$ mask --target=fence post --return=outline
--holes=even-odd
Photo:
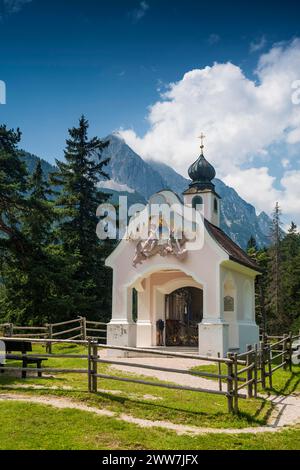
[[[229,414],[234,412],[233,403],[233,363],[232,358],[230,353],[227,353],[227,357],[230,361],[231,362],[227,362],[227,398],[228,410]]]
[[[266,387],[266,383],[265,364],[265,345],[264,340],[260,342],[260,360],[261,378],[262,388],[264,391]]]
[[[97,364],[98,352],[98,347],[97,343],[93,342],[92,349],[92,391],[95,393],[97,393],[97,376],[96,378],[97,372],[97,368],[98,362]]]
[[[289,342],[288,355],[289,369],[291,373],[292,371],[292,333],[290,330],[289,335]]]
[[[258,346],[256,343],[254,347],[255,351],[253,356],[254,366],[254,397],[257,398],[257,388],[258,372],[257,368],[258,356]]]
[[[283,369],[286,370],[287,368],[287,351],[288,335],[286,334],[284,334],[283,351],[284,352],[283,356],[284,362]]]
[[[251,345],[247,345],[247,349],[246,364],[247,367],[251,365],[252,366],[252,362],[251,358],[252,354],[250,351],[252,350],[252,346]],[[247,384],[247,392],[248,398],[252,398],[253,394],[252,391],[253,387],[253,383],[252,382]],[[252,380],[252,374],[253,370],[251,366],[247,371],[247,382]]]
[[[87,339],[86,324],[86,317],[80,317],[81,327],[81,334],[82,340],[86,340]]]
[[[45,325],[47,328],[47,339],[52,339],[52,337],[53,329],[52,324],[47,324]],[[47,353],[52,354],[52,344],[51,342],[47,342],[46,349]]]
[[[238,371],[237,357],[237,353],[234,353],[233,357],[232,355],[234,362],[233,373],[234,377],[233,384],[234,402],[234,412],[237,413],[238,413]]]
[[[8,327],[7,329],[8,333],[8,337],[13,337],[13,323],[10,323],[6,326]]]
[[[94,391],[92,389],[92,352],[91,341],[89,338],[88,343],[88,388],[89,392],[90,392]]]
[[[222,391],[222,378],[220,377],[218,378],[219,386],[219,390]],[[220,361],[219,363],[218,361],[218,372],[219,376],[222,374],[221,365]],[[218,352],[217,355],[218,358],[222,357],[221,356],[220,352]]]
[[[269,342],[268,346],[267,355],[268,363],[268,367],[269,385],[270,390],[272,387],[272,354],[271,345]]]

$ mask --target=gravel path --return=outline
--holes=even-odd
[[[258,427],[250,427],[239,429],[225,429],[207,428],[177,424],[166,421],[156,421],[138,418],[124,414],[120,415],[112,411],[85,405],[66,398],[51,396],[47,397],[0,392],[0,401],[5,401],[9,400],[16,401],[36,403],[63,409],[70,408],[93,413],[99,415],[134,424],[141,427],[158,427],[170,430],[180,434],[200,435],[209,433],[216,434],[245,434],[250,433],[255,434],[265,432],[276,432],[281,430],[285,426],[295,425],[300,423],[300,396],[295,395],[285,396],[272,396],[264,399],[272,401],[275,405],[275,409],[267,425]],[[118,358],[113,357],[114,361],[140,364],[142,367],[134,368],[127,365],[111,365],[112,373],[113,369],[156,378],[161,380],[198,388],[218,389],[218,383],[217,381],[189,375],[184,375],[179,373],[167,372],[145,369],[142,365],[156,365],[160,367],[172,368],[182,370],[187,370],[195,366],[213,364],[201,360],[166,357]],[[106,394],[111,391],[104,390]],[[102,358],[107,358],[104,353]]]
[[[179,385],[218,390],[218,381],[208,379],[185,374],[152,370],[143,368],[142,365],[152,365],[160,367],[183,370],[187,370],[200,365],[212,365],[215,363],[192,359],[187,359],[171,357],[150,357],[144,358],[113,358],[114,361],[141,364],[141,368],[134,368],[129,366],[119,365],[113,365],[110,367],[124,372],[128,372],[151,377],[154,377],[161,380],[175,383]]]
[[[124,414],[119,415],[112,411],[89,406],[64,398],[51,396],[43,397],[40,396],[0,393],[0,401],[15,401],[33,403],[51,406],[61,409],[75,409],[88,412],[126,422],[131,423],[144,428],[151,428],[158,427],[173,431],[179,435],[184,434],[194,435],[209,434],[246,434],[250,433],[255,434],[265,432],[276,432],[283,429],[283,426],[290,425],[294,425],[300,422],[300,398],[295,396],[283,397],[274,397],[270,398],[276,403],[276,413],[271,419],[269,424],[265,426],[255,427],[249,427],[241,429],[225,429],[203,428],[186,425],[176,424],[166,421],[157,421],[142,419]]]

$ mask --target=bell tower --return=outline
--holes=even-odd
[[[200,136],[201,143],[200,147],[201,151],[200,155],[196,161],[190,166],[188,172],[191,182],[188,189],[183,193],[185,205],[194,207],[195,208],[200,206],[202,212],[204,216],[209,222],[218,227],[220,226],[220,196],[216,193],[214,184],[212,182],[216,175],[215,168],[205,159],[203,152],[204,147],[203,140],[205,137],[202,132]]]

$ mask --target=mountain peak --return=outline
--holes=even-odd
[[[123,144],[127,145],[125,141],[121,135],[118,131],[116,131],[112,133],[105,137],[104,141],[108,140],[111,141],[120,142],[125,143]]]
[[[113,133],[104,138],[111,143],[103,150],[103,158],[111,158],[106,169],[112,181],[108,186],[107,191],[115,193],[114,197],[118,196],[118,191],[127,190],[127,194],[131,197],[131,201],[144,203],[153,194],[163,189],[171,189],[180,196],[189,185],[190,181],[179,174],[172,168],[161,162],[148,160],[144,160],[128,146],[122,137],[117,133]],[[255,237],[258,246],[267,246],[271,243],[269,238],[271,218],[263,211],[257,217],[254,206],[242,199],[234,189],[229,187],[223,182],[217,178],[213,180],[217,193],[222,197],[221,214],[221,229],[244,249],[251,236]],[[24,152],[23,157],[31,174],[34,170],[38,157]],[[54,171],[55,167],[42,160],[43,169],[45,176]]]

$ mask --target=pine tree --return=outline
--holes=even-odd
[[[271,246],[269,250],[268,277],[267,302],[268,316],[269,316],[268,321],[271,331],[277,332],[286,326],[286,317],[283,308],[283,295],[282,272],[282,260],[281,241],[282,237],[281,220],[281,211],[278,202],[277,202],[274,209],[272,217],[272,223],[270,236],[271,242]]]
[[[20,221],[22,233],[27,245],[26,264],[20,274],[23,281],[19,283],[22,288],[22,302],[23,306],[22,311],[22,321],[26,323],[41,324],[50,319],[51,313],[49,306],[52,296],[55,292],[53,280],[53,260],[48,253],[48,247],[51,242],[52,232],[52,227],[55,220],[55,215],[53,205],[48,199],[52,192],[47,181],[44,178],[40,159],[37,163],[35,170],[28,182],[29,194],[27,198],[28,211],[20,217]]]
[[[21,135],[19,130],[7,129],[6,125],[1,125],[0,128],[0,239],[2,250],[7,249],[13,249],[19,252],[20,256],[24,251],[21,234],[18,225],[18,215],[26,209],[26,201],[24,195],[27,188],[27,174],[25,164],[20,160],[17,147],[20,141]]]
[[[269,259],[268,249],[264,248],[257,251],[255,256],[255,260],[262,272],[256,279],[256,313],[259,325],[264,333],[267,333],[268,330],[267,325],[268,320],[267,315],[267,308],[266,303],[268,282],[268,278],[266,274],[268,269]]]
[[[300,235],[297,230],[297,226],[291,221],[291,225],[286,235],[281,243],[282,247],[282,280],[284,296],[284,306],[285,316],[287,320],[287,328],[295,330],[299,328],[300,324],[298,326],[300,315]]]
[[[52,175],[51,181],[62,189],[56,200],[56,206],[60,216],[60,221],[57,236],[61,242],[64,253],[73,259],[73,263],[76,269],[72,280],[77,283],[74,295],[76,310],[73,314],[78,314],[96,318],[103,317],[110,308],[109,300],[111,276],[104,264],[106,253],[106,242],[100,242],[96,234],[97,217],[96,212],[98,205],[106,201],[107,195],[98,190],[98,183],[101,179],[109,177],[103,169],[109,160],[102,160],[102,150],[109,144],[96,137],[88,139],[88,121],[82,116],[79,122],[79,126],[69,130],[64,162],[56,161],[58,171]]]
[[[252,234],[249,240],[248,239],[247,248],[247,253],[248,251],[254,249],[252,250],[257,251],[258,249],[255,237]]]
[[[27,188],[27,174],[25,166],[20,160],[18,152],[18,146],[21,136],[20,130],[7,129],[6,125],[1,125],[0,128],[0,265],[1,287],[0,310],[0,319],[5,318],[6,310],[2,308],[8,306],[3,300],[6,294],[6,287],[4,284],[4,271],[6,266],[8,266],[12,256],[17,260],[17,265],[21,266],[24,262],[24,255],[27,253],[24,245],[24,240],[20,230],[19,221],[20,214],[27,210],[26,200],[24,194]]]
[[[51,285],[51,276],[53,263],[50,263],[46,253],[47,245],[50,240],[51,227],[54,219],[54,214],[47,197],[50,191],[48,185],[43,179],[40,160],[32,177],[28,178],[27,185],[26,210],[18,213],[18,230],[21,235],[24,249],[22,256],[22,262],[19,262],[19,254],[14,250],[6,250],[2,266],[2,277],[4,284],[4,288],[0,304],[2,315],[6,320],[24,324],[41,324],[48,319],[50,294],[53,290]]]

